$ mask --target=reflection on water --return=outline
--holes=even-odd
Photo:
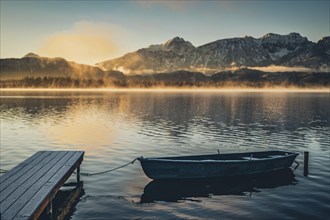
[[[113,168],[127,163],[138,156],[152,157],[157,156],[195,155],[215,153],[218,148],[222,153],[279,149],[297,152],[310,151],[309,177],[303,176],[303,166],[298,167],[293,176],[288,175],[287,178],[243,179],[236,181],[222,181],[205,183],[195,182],[186,186],[180,183],[165,184],[151,181],[144,174],[138,163],[108,174],[83,177],[85,194],[77,205],[70,219],[90,219],[93,212],[93,219],[134,219],[138,218],[189,219],[212,219],[219,215],[225,218],[264,219],[307,219],[324,219],[330,210],[329,178],[330,166],[330,112],[329,93],[232,93],[210,92],[206,93],[186,92],[65,92],[1,91],[0,109],[1,129],[1,169],[10,169],[39,150],[85,150],[85,158],[80,170],[88,174]],[[249,195],[252,191],[253,196],[233,196],[237,194]],[[296,159],[302,164],[302,155]],[[191,200],[202,201],[197,203]],[[151,201],[155,203],[143,203]]]
[[[47,213],[47,209],[44,210],[39,217],[39,219],[45,220],[58,219],[64,219],[72,214],[78,202],[85,193],[83,187],[83,182],[78,183],[70,184],[74,186],[63,186],[60,191],[56,194],[56,196],[52,201],[52,211],[51,213]]]
[[[313,127],[320,128],[329,126],[327,115],[329,107],[327,103],[327,94],[301,94],[297,95],[291,94],[271,94],[267,93],[261,94],[256,93],[246,94],[237,93],[231,94],[207,94],[194,93],[190,94],[166,93],[79,93],[75,92],[67,93],[56,92],[48,94],[41,93],[31,94],[27,97],[25,93],[13,96],[2,96],[1,107],[2,118],[12,122],[24,119],[19,122],[32,123],[48,138],[59,142],[78,143],[85,144],[96,138],[100,144],[111,144],[119,135],[118,130],[128,129],[132,126],[136,128],[139,136],[155,137],[178,141],[184,144],[191,141],[212,142],[223,143],[232,147],[240,136],[239,144],[246,147],[257,138],[253,133],[264,132],[268,136],[262,136],[265,145],[273,140],[266,138],[283,131],[295,134],[300,133],[297,127],[306,128]],[[115,123],[120,122],[120,127]],[[199,140],[202,135],[204,140]],[[313,96],[319,97],[314,100]],[[284,138],[289,138],[286,134]]]
[[[298,183],[291,169],[287,169],[279,171],[264,174],[254,175],[209,179],[183,180],[154,180],[147,184],[141,197],[141,203],[149,203],[158,201],[177,202],[181,200],[200,201],[199,197],[211,197],[219,195],[225,195],[252,196],[252,193],[259,192],[263,189],[267,189],[272,188],[289,185],[294,185]]]

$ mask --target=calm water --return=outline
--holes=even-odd
[[[1,91],[1,169],[10,169],[39,150],[85,150],[85,156],[81,172],[97,172],[123,165],[139,156],[167,156],[216,153],[218,148],[222,153],[231,152],[258,151],[274,149],[302,152],[306,150],[310,152],[309,176],[303,176],[303,157],[301,153],[297,160],[301,165],[293,172],[289,171],[266,177],[232,180],[197,182],[153,182],[145,176],[138,162],[112,173],[87,177],[83,175],[84,193],[69,219],[246,219],[330,219],[330,114],[329,93],[268,93],[220,92],[216,93],[184,92],[25,92]]]

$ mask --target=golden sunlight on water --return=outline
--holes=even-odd
[[[44,135],[46,139],[52,140],[56,142],[63,143],[80,143],[85,146],[92,146],[92,142],[95,145],[95,139],[98,142],[103,144],[106,143],[110,145],[113,144],[113,140],[117,133],[113,126],[109,126],[111,123],[111,121],[107,122],[108,118],[102,118],[102,111],[100,115],[93,114],[93,109],[87,109],[82,106],[78,107],[76,106],[73,108],[68,109],[64,116],[56,121],[51,121],[47,122],[40,127],[39,128],[40,133]],[[103,121],[104,119],[104,123],[99,123]],[[97,145],[94,147],[99,147]],[[77,122],[78,117],[79,121]]]
[[[119,90],[115,92],[94,90],[90,92],[70,91],[66,94],[64,90],[47,91],[45,93],[33,94],[33,100],[40,98],[38,114],[41,120],[38,124],[37,131],[50,142],[61,143],[62,147],[83,147],[86,151],[96,149],[107,151],[109,146],[117,145],[123,137],[121,131],[125,130],[128,132],[134,128],[140,129],[139,133],[152,137],[165,135],[186,136],[186,130],[179,125],[191,121],[197,125],[190,128],[195,130],[195,138],[191,138],[198,143],[199,126],[198,121],[205,117],[209,120],[208,115],[219,114],[224,119],[220,124],[214,124],[211,120],[207,126],[211,131],[218,126],[224,126],[237,123],[244,125],[243,119],[249,118],[249,121],[257,123],[259,117],[264,117],[268,124],[273,121],[284,122],[288,114],[292,115],[292,96],[288,93],[275,93],[271,95],[267,93],[230,93],[226,92],[221,95],[221,99],[217,99],[218,93],[181,93],[173,91],[171,93],[151,92],[142,93],[126,92]],[[16,95],[30,94],[31,90],[27,91],[23,90]],[[66,103],[58,109],[53,107],[62,102]],[[267,136],[263,142],[268,143]],[[19,99],[25,102],[30,102],[24,99]],[[322,103],[313,103],[317,106]],[[300,102],[299,96],[296,101]],[[179,106],[184,106],[184,110]]]
[[[283,94],[284,95],[279,95],[272,98],[273,99],[269,99],[269,97],[265,96],[263,96],[262,106],[260,106],[258,107],[263,109],[263,114],[265,114],[267,119],[270,121],[282,121],[285,116],[285,111],[288,109],[285,107],[289,106],[289,103],[290,101],[287,95]]]
[[[222,152],[240,152],[278,149],[299,152],[306,150],[311,152],[310,177],[303,176],[303,166],[299,167],[290,177],[274,183],[274,179],[226,184],[220,183],[206,185],[192,184],[174,187],[160,185],[149,180],[145,175],[137,162],[120,170],[104,175],[83,177],[85,194],[81,199],[72,215],[72,219],[88,219],[91,213],[95,213],[101,219],[107,219],[109,212],[114,219],[120,219],[124,215],[126,219],[160,216],[171,219],[183,218],[203,218],[224,215],[229,218],[243,218],[252,210],[262,209],[258,216],[264,219],[270,214],[278,219],[283,219],[288,206],[305,211],[293,214],[300,217],[307,212],[305,208],[306,203],[318,205],[308,209],[308,215],[315,220],[329,212],[325,205],[328,200],[327,191],[328,187],[329,161],[329,93],[287,92],[214,92],[179,90],[162,91],[142,90],[86,90],[82,91],[72,90],[1,90],[1,161],[2,169],[10,169],[36,152],[42,150],[85,150],[85,157],[80,171],[90,173],[102,171],[123,165],[140,156],[150,157],[159,156],[194,155],[216,153],[218,148]],[[144,203],[143,198],[151,195],[151,199]],[[297,160],[302,164],[301,156]],[[272,203],[271,207],[264,205]]]

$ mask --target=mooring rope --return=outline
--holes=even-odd
[[[134,163],[138,158],[136,158],[130,162],[125,164],[118,167],[103,171],[94,173],[87,173],[81,172],[80,175],[86,176],[90,176],[102,174],[114,171],[127,166]]]

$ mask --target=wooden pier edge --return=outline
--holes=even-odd
[[[77,169],[76,176],[77,174],[77,182],[79,185],[80,179],[80,164],[82,163],[83,159],[83,154],[81,158],[81,159],[77,161],[77,162],[74,166],[70,168],[69,172],[65,175],[53,190],[49,196],[40,207],[34,214],[34,215],[30,217],[33,219],[38,219],[38,218],[47,206],[50,205],[50,211],[52,215],[52,201],[55,197],[60,188],[61,188],[74,171],[75,170]]]
[[[21,220],[26,219],[37,219],[47,206],[51,209],[53,199],[59,190],[77,168],[77,181],[80,182],[80,165],[83,161],[84,151],[39,151],[0,177],[0,217],[4,220],[17,219]]]

